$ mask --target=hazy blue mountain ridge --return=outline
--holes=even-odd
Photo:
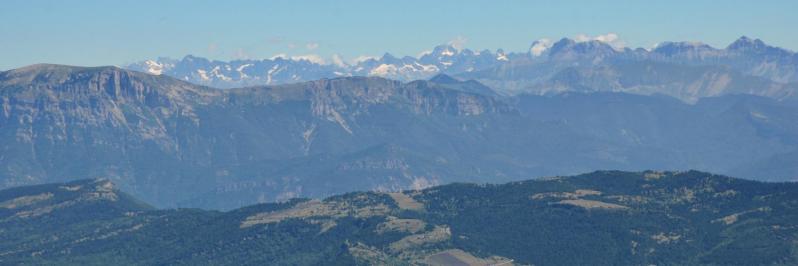
[[[755,179],[794,180],[796,176],[795,162],[798,106],[790,101],[744,94],[700,98],[696,103],[687,103],[667,96],[585,91],[543,95],[496,96],[492,89],[475,81],[461,81],[441,74],[427,81],[399,82],[376,77],[345,77],[274,86],[261,86],[221,90],[195,85],[163,75],[152,75],[111,67],[88,68],[52,65],[37,65],[0,73],[0,133],[3,137],[0,176],[3,187],[64,181],[88,177],[108,178],[134,195],[159,206],[191,206],[228,209],[255,202],[281,200],[296,197],[321,197],[354,190],[390,191],[463,181],[502,182],[542,176],[584,172],[596,169],[697,169]]]
[[[615,47],[608,43],[596,40],[581,41],[565,38],[547,46],[535,41],[529,51],[513,52],[483,50],[478,52],[450,45],[439,45],[417,57],[407,56],[399,58],[387,53],[381,57],[366,59],[355,63],[311,61],[305,57],[278,57],[262,60],[211,61],[198,57],[188,56],[180,60],[164,58],[131,64],[127,68],[155,74],[163,74],[194,83],[224,88],[291,83],[327,78],[351,76],[375,76],[404,81],[428,79],[438,74],[448,74],[465,80],[474,79],[489,86],[501,95],[558,93],[565,91],[617,91],[649,95],[657,93],[670,95],[691,102],[699,98],[758,90],[755,94],[782,99],[795,96],[795,84],[798,80],[798,56],[795,52],[768,45],[762,41],[743,36],[722,50],[699,42],[663,42],[652,49]],[[645,78],[646,84],[624,82]],[[753,84],[761,88],[752,89]]]

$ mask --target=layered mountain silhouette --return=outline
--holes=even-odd
[[[497,89],[458,76],[438,75],[429,80],[405,82],[375,77],[341,77],[289,84],[228,89],[222,90],[193,84],[164,75],[154,75],[112,67],[79,67],[56,65],[35,65],[0,73],[0,184],[4,187],[65,181],[83,178],[107,178],[131,194],[157,206],[182,206],[229,209],[257,202],[284,200],[296,197],[322,197],[354,190],[393,191],[461,181],[499,182],[604,169],[638,170],[647,169],[697,169],[759,180],[794,180],[797,176],[798,105],[781,91],[789,86],[764,87],[757,76],[734,76],[751,83],[726,86],[735,89],[722,93],[703,95],[689,103],[663,94],[643,95],[601,90],[562,90],[555,94],[524,94],[500,97]],[[639,74],[639,79],[623,83],[644,87],[669,78]],[[691,91],[663,85],[677,94]],[[637,67],[627,67],[630,74],[641,70]],[[574,69],[575,76],[581,77],[582,70]],[[547,53],[556,52],[556,43]]]
[[[262,60],[211,61],[192,56],[177,60],[165,58],[132,64],[126,68],[157,74],[163,74],[194,83],[225,88],[258,85],[270,85],[348,76],[374,76],[406,81],[428,79],[441,73],[465,79],[474,79],[493,88],[495,92],[504,95],[558,93],[564,91],[611,91],[650,95],[665,94],[690,102],[702,97],[734,93],[751,93],[775,98],[795,97],[798,79],[798,55],[794,52],[765,44],[762,40],[742,36],[723,50],[698,42],[664,42],[652,49],[619,48],[598,40],[581,41],[565,38],[550,45],[539,42],[533,43],[529,51],[508,53],[500,49],[496,51],[459,49],[449,45],[441,45],[418,57],[407,56],[399,58],[389,54],[351,64],[326,64],[301,58],[278,58]]]

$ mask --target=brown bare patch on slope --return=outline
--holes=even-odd
[[[30,205],[52,198],[54,195],[48,192],[43,194],[25,196],[19,197],[9,200],[0,203],[0,208],[13,209]]]
[[[599,209],[618,210],[622,210],[629,209],[629,207],[621,205],[610,203],[598,201],[591,200],[577,199],[571,200],[563,200],[558,202],[558,204],[563,204],[576,206],[581,207],[587,209]]]
[[[381,204],[363,207],[357,207],[345,202],[339,202],[335,201],[323,202],[319,200],[312,200],[299,203],[293,207],[288,209],[270,212],[259,213],[248,217],[241,223],[240,227],[244,228],[259,224],[276,223],[286,219],[295,218],[323,217],[338,218],[348,216],[360,218],[365,217],[387,215],[391,209],[387,205]]]
[[[424,210],[424,205],[411,197],[401,192],[394,193],[386,193],[396,202],[400,209],[407,210],[421,211]]]
[[[513,265],[513,260],[507,258],[496,256],[492,256],[488,258],[479,258],[471,254],[459,249],[452,249],[434,254],[427,257],[425,262],[430,265],[436,266],[453,265],[481,266],[494,265]]]

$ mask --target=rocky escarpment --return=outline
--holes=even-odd
[[[363,113],[375,105],[388,104],[412,111],[419,114],[446,113],[456,115],[478,115],[484,113],[511,112],[512,108],[496,99],[478,93],[465,90],[467,86],[474,86],[474,81],[450,83],[446,84],[433,81],[415,81],[406,83],[375,77],[351,77],[345,78],[325,79],[301,83],[268,87],[257,87],[229,90],[228,102],[265,104],[289,101],[310,100],[312,114],[324,117],[330,116],[337,112],[356,113]]]
[[[123,187],[154,202],[179,202],[225,187],[248,187],[252,179],[264,180],[257,189],[266,193],[247,197],[272,200],[300,194],[308,173],[280,173],[264,160],[275,162],[316,155],[352,153],[384,144],[387,136],[401,132],[376,131],[383,116],[406,119],[416,116],[432,118],[441,116],[468,117],[511,111],[507,105],[487,96],[457,90],[457,84],[444,86],[431,82],[421,81],[408,84],[379,78],[337,78],[290,85],[223,90],[194,85],[164,76],[157,76],[111,67],[86,68],[55,65],[35,65],[0,73],[0,135],[4,138],[0,150],[0,187],[68,180],[78,177],[103,177],[118,180]],[[383,170],[394,172],[378,174],[368,188],[377,187],[390,180],[390,187],[409,187],[420,175],[429,176],[430,172],[387,167]],[[351,165],[346,160],[327,168],[354,171],[337,165]],[[166,191],[189,187],[176,193]],[[402,164],[406,158],[398,158],[395,162]]]
[[[611,93],[571,94],[499,98],[488,88],[476,81],[462,81],[442,75],[429,80],[405,83],[372,77],[346,77],[287,85],[219,90],[198,86],[163,76],[156,76],[109,67],[87,68],[52,65],[37,65],[0,74],[0,187],[100,177],[116,181],[120,187],[158,206],[197,206],[226,209],[261,201],[283,200],[295,197],[320,197],[353,190],[393,191],[461,181],[494,182],[604,168],[622,169],[657,168],[695,168],[752,178],[788,180],[794,178],[796,126],[796,106],[784,101],[744,95],[709,98],[690,105],[670,98]]]
[[[199,87],[167,78],[153,76],[111,67],[103,68],[78,68],[54,65],[35,65],[3,73],[0,77],[2,114],[0,122],[5,130],[14,127],[16,140],[23,143],[32,143],[37,139],[46,139],[51,146],[61,141],[84,141],[85,134],[95,130],[108,130],[132,135],[143,140],[153,140],[166,149],[173,149],[176,141],[167,134],[176,126],[169,121],[175,119],[185,119],[198,124],[198,118],[194,110],[196,105],[206,103],[219,92],[212,89]]]
[[[198,128],[200,120],[195,110],[220,94],[216,90],[197,86],[164,77],[153,76],[112,67],[85,68],[54,65],[35,65],[0,73],[0,134],[5,139],[0,160],[4,166],[2,185],[9,186],[54,181],[76,176],[117,177],[129,175],[126,171],[135,165],[128,162],[133,156],[142,156],[137,150],[152,150],[158,153],[177,156],[181,147],[179,138],[173,133],[181,128],[188,127]]]

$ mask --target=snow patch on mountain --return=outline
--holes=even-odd
[[[163,72],[165,65],[154,60],[146,60],[145,63],[147,66],[147,72],[151,74],[157,75],[161,75]]]
[[[268,59],[256,60],[249,59],[228,61],[210,60],[189,55],[181,60],[165,58],[141,61],[125,67],[157,75],[168,75],[199,84],[222,88],[263,85],[272,85],[345,76],[377,76],[405,81],[429,78],[437,74],[461,75],[461,78],[471,78],[487,84],[511,91],[522,84],[504,83],[509,77],[503,75],[517,76],[529,82],[543,81],[554,74],[545,71],[526,73],[527,66],[537,65],[534,69],[550,68],[555,70],[559,67],[601,65],[608,59],[617,59],[639,61],[656,61],[692,65],[726,65],[743,74],[761,77],[784,83],[798,82],[798,55],[791,51],[768,45],[758,39],[742,37],[724,49],[714,48],[701,42],[662,42],[650,49],[639,48],[635,49],[626,48],[624,43],[616,33],[591,36],[582,34],[571,39],[565,38],[556,42],[544,37],[532,43],[527,51],[519,52],[505,52],[501,49],[474,51],[461,47],[464,40],[436,46],[413,57],[409,56],[397,57],[387,53],[381,57],[363,55],[347,60],[337,54],[328,59],[315,54],[295,55],[277,54]]]
[[[534,56],[540,56],[544,52],[549,49],[553,45],[553,41],[549,39],[543,38],[545,39],[540,39],[534,42],[531,47],[529,52]]]

